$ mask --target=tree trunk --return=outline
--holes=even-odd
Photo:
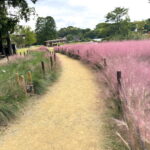
[[[3,44],[2,35],[0,31],[0,53],[4,55],[5,55],[5,52],[3,46]]]
[[[13,55],[13,50],[12,49],[10,37],[9,32],[7,32],[7,39],[6,37],[7,42],[7,46],[9,54],[9,55]]]

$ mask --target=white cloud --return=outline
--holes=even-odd
[[[65,27],[70,25],[85,28],[94,28],[97,23],[105,21],[105,15],[116,7],[122,7],[129,8],[129,15],[132,21],[137,20],[141,20],[149,18],[150,9],[150,5],[147,0],[39,0],[37,4],[35,5],[34,5],[39,16],[44,16],[42,17],[49,16],[53,16],[56,21],[57,26],[58,28]],[[29,22],[26,24],[32,26],[33,29],[36,21],[32,19],[33,20]],[[24,24],[26,23],[21,23]]]

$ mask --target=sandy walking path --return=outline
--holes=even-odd
[[[49,90],[39,101],[38,99],[35,106],[34,106],[21,117],[21,119],[9,127],[9,128],[4,135],[0,137],[0,150],[102,150],[103,137],[101,116],[101,109],[104,106],[100,106],[99,103],[101,104],[100,100],[98,96],[99,90],[97,83],[94,81],[94,77],[91,71],[78,61],[59,54],[59,58],[62,63],[62,74],[58,81]]]

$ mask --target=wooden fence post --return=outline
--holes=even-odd
[[[51,55],[50,57],[51,69],[53,68],[53,59]]]
[[[43,73],[44,75],[45,73],[45,66],[44,61],[41,61],[41,65]]]
[[[107,67],[107,63],[106,58],[103,59],[104,63],[104,67]]]
[[[139,140],[136,142],[138,142],[141,149],[143,150],[147,150],[146,147],[145,143],[142,138],[140,129],[138,128],[140,127],[136,127],[137,135],[137,136]]]
[[[89,57],[89,51],[87,51],[87,57]]]
[[[118,104],[118,108],[119,112],[120,112],[124,111],[124,105],[121,100],[120,97],[121,83],[121,71],[117,71],[117,75],[116,73],[117,77],[117,87],[116,88],[117,92],[116,90]],[[123,112],[123,117],[125,121],[126,119],[126,118]]]
[[[16,72],[16,81],[18,85],[20,85],[19,76],[18,72],[17,74]]]
[[[74,58],[74,50],[72,50],[72,55]]]
[[[56,53],[54,51],[54,60],[56,64]]]
[[[30,52],[29,51],[28,49],[27,52],[28,56]]]
[[[34,94],[34,88],[32,80],[32,75],[31,71],[28,71],[27,74],[27,78],[29,82],[27,88],[27,92],[29,92],[33,94]]]
[[[27,95],[26,84],[25,80],[24,75],[21,75],[20,78],[20,84],[22,88],[26,95]]]
[[[31,71],[28,71],[27,74],[27,78],[30,84],[31,82],[32,84],[32,76]]]
[[[118,86],[122,87],[121,86],[121,80],[122,76],[121,71],[117,71],[117,78]]]

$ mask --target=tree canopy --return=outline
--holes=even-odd
[[[37,35],[37,40],[38,44],[45,44],[43,43],[47,40],[51,40],[56,38],[57,36],[56,26],[55,21],[53,18],[54,17],[48,16],[46,18],[42,17],[38,17],[36,24],[36,28],[35,31]]]
[[[95,38],[96,34],[95,31],[88,28],[84,29],[79,28],[71,26],[69,26],[65,28],[61,28],[58,32],[58,36],[61,37],[66,37],[68,41],[86,41],[90,39]]]
[[[14,34],[11,35],[11,37],[12,41],[18,46],[16,47],[32,46],[31,45],[36,43],[36,35],[34,31],[32,31],[32,29],[30,27],[16,26]]]
[[[135,39],[139,39],[148,38],[150,37],[149,32],[150,34],[150,19],[145,20],[141,21],[137,21],[131,22],[129,17],[128,14],[128,9],[126,8],[117,7],[112,11],[107,13],[106,17],[105,15],[106,21],[104,22],[102,22],[96,25],[95,29],[84,29],[76,27],[70,26],[63,28],[61,28],[58,32],[58,36],[61,37],[65,37],[69,40],[67,41],[74,41],[72,42],[79,41],[90,41],[96,38],[100,38],[103,40],[118,40]]]
[[[0,24],[0,28],[3,32],[8,31],[13,32],[15,26],[20,20],[21,19],[25,19],[27,22],[30,18],[31,13],[34,13],[34,9],[29,7],[27,1],[25,0],[1,0],[0,3],[0,16],[1,20]],[[31,0],[34,4],[37,0]],[[12,11],[11,8],[15,8],[16,9]]]
[[[28,21],[30,17],[31,13],[34,13],[34,9],[29,7],[27,0],[1,0],[0,3],[0,52],[4,52],[3,47],[3,38],[6,38],[7,42],[7,46],[9,50],[10,54],[12,53],[11,48],[10,34],[14,32],[15,27],[20,20],[21,19],[25,19],[23,20]],[[34,4],[37,0],[31,0]]]
[[[117,23],[122,21],[123,20],[127,19],[128,17],[128,10],[129,9],[125,8],[118,7],[113,10],[114,11],[109,12],[106,16],[106,22],[112,22]]]
[[[111,39],[111,37],[115,37],[117,39],[126,38],[128,36],[130,29],[130,19],[128,15],[128,10],[129,9],[125,8],[118,7],[116,8],[112,11],[107,14],[106,17],[106,24],[104,24],[103,23],[103,27],[105,26],[106,28],[101,28],[101,33],[106,35],[103,35],[104,36],[108,35]],[[108,24],[107,24],[108,22],[110,23]],[[100,29],[99,30],[100,32]]]

